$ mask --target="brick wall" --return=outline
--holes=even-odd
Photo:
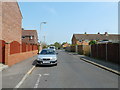
[[[4,40],[0,40],[0,63],[5,63],[5,41]]]
[[[34,56],[37,55],[38,51],[39,50],[36,50],[34,51],[25,52],[21,53],[13,54],[8,56],[8,61],[7,63],[6,61],[7,65],[11,66],[24,60]]]
[[[78,44],[77,43],[77,41],[75,37],[74,36],[73,34],[72,43],[74,45]]]
[[[22,29],[21,28],[22,16],[19,9],[17,2],[3,2],[2,5],[2,40],[5,40],[7,42],[17,41],[18,42],[21,44]]]
[[[26,59],[35,56],[33,55],[37,55],[38,51],[37,47],[36,49],[35,47],[33,51],[32,52],[32,45],[29,45],[29,48],[28,45],[28,44],[21,45],[17,42],[13,42],[11,43],[6,43],[5,46],[5,64],[8,64],[6,65],[11,66],[22,61]],[[33,46],[37,46],[38,45],[33,45]],[[23,49],[24,47],[25,49],[25,50]],[[21,47],[24,46],[23,48]],[[22,51],[24,50],[24,52]]]
[[[0,0],[0,40],[2,40],[2,2]]]

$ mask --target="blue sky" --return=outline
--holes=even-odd
[[[33,30],[31,29],[37,30],[39,38],[39,41],[44,41],[43,36],[45,36],[45,40],[47,44],[52,44],[50,43],[58,42],[62,43],[63,42],[67,42],[71,43],[71,39],[73,34],[84,34],[84,32],[87,32],[87,34],[95,34],[99,32],[103,34],[105,32],[107,32],[111,34],[113,33],[116,34],[118,33],[118,3],[116,2],[19,2],[19,5],[23,16],[23,20],[22,27],[27,30]],[[44,21],[48,22],[46,23],[48,24],[42,24],[42,28],[40,31],[40,23]]]

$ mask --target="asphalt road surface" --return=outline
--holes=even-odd
[[[56,66],[36,67],[29,76],[22,84],[19,88],[118,88],[118,75],[117,75],[106,70],[104,70],[100,68],[88,63],[81,60],[80,60],[79,56],[70,54],[63,51],[58,51],[58,65]]]

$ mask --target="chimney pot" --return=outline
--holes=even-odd
[[[100,32],[97,33],[100,34]]]
[[[109,33],[105,32],[105,35],[108,36],[108,34]]]

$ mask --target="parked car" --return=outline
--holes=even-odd
[[[37,65],[57,65],[57,54],[55,50],[51,49],[43,49],[38,55],[37,61]]]
[[[50,46],[49,49],[51,49],[55,50],[55,46]]]

